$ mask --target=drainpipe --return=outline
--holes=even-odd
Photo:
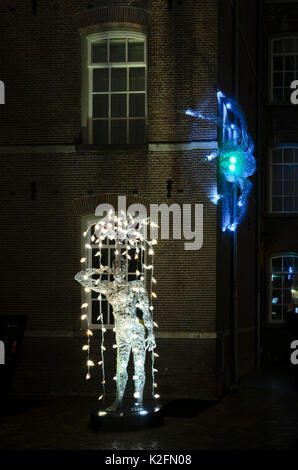
[[[256,306],[256,366],[260,367],[261,343],[261,280],[260,269],[261,265],[260,261],[261,247],[261,202],[261,184],[260,165],[258,165],[256,176],[256,241],[257,239],[256,248],[256,294],[257,292]],[[258,2],[258,36],[257,40],[258,46],[258,71],[257,94],[257,131],[257,150],[259,157],[260,162],[261,148],[261,106],[262,90],[261,86],[262,84],[261,80],[262,76],[262,47],[261,49],[262,41],[262,2]]]
[[[238,241],[237,232],[237,227],[233,233],[232,271],[232,316],[231,327],[232,349],[232,360],[231,381],[232,385],[237,383],[238,375],[238,264],[237,260],[238,254],[237,245]],[[238,0],[234,0],[234,95],[236,100],[238,96],[238,27],[239,15]],[[237,205],[237,192],[235,189],[234,196],[234,214],[236,213]]]

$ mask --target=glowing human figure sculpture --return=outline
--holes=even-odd
[[[124,258],[122,257],[113,263],[113,268],[105,267],[97,269],[93,268],[89,268],[76,274],[75,278],[81,285],[105,296],[113,309],[115,325],[117,350],[117,369],[116,376],[117,390],[116,399],[112,405],[105,410],[108,411],[114,411],[122,407],[122,402],[126,387],[128,377],[127,368],[131,351],[133,352],[134,366],[134,375],[135,391],[134,396],[136,400],[134,411],[142,410],[143,392],[145,381],[145,365],[146,349],[151,351],[156,347],[153,329],[153,322],[149,306],[148,296],[146,291],[142,282],[138,280],[128,282],[125,279],[128,266]],[[101,275],[105,272],[113,273],[114,281],[109,281],[98,279],[93,279],[94,275]],[[142,310],[144,326],[138,318],[136,312],[137,308]],[[147,337],[145,335],[145,326],[148,332]]]

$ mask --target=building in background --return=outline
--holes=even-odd
[[[298,306],[297,290],[298,262],[297,218],[298,208],[298,108],[291,103],[291,82],[298,79],[298,1],[279,2],[267,1],[263,3],[262,18],[263,29],[262,42],[262,66],[260,70],[262,85],[262,100],[264,104],[262,115],[262,153],[264,157],[261,162],[262,194],[262,231],[261,235],[262,257],[262,305],[264,333],[263,338],[263,351],[267,358],[278,360],[284,359],[288,353],[289,339],[287,324],[288,313]]]
[[[207,121],[194,120],[183,114],[186,108],[198,109],[211,117],[218,114],[217,88],[237,99],[245,114],[249,131],[256,145],[255,155],[260,159],[260,95],[258,41],[259,10],[257,1],[204,0],[140,1],[61,0],[44,2],[1,2],[1,77],[6,87],[6,105],[1,107],[0,124],[1,181],[2,263],[0,290],[2,311],[28,315],[28,327],[14,388],[15,395],[63,395],[92,394],[99,389],[100,375],[98,371],[90,382],[85,382],[84,354],[81,350],[84,332],[80,319],[80,290],[73,278],[80,266],[82,232],[100,202],[116,204],[118,195],[127,195],[127,203],[204,204],[204,245],[199,251],[184,251],[184,240],[161,241],[158,246],[155,271],[158,282],[155,317],[159,325],[157,335],[159,358],[159,390],[162,398],[186,397],[205,398],[218,397],[257,363],[260,352],[260,311],[257,304],[258,294],[259,232],[258,191],[253,190],[246,219],[236,232],[222,232],[219,220],[220,207],[212,203],[217,186],[217,162],[206,162],[206,156],[218,146],[218,127]],[[112,388],[114,375],[112,317],[107,307],[105,313],[107,328],[107,381]],[[97,301],[94,297],[89,314],[99,338],[96,322]],[[106,256],[111,258],[113,247],[106,246]]]

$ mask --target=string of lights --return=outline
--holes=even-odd
[[[87,369],[86,380],[91,378],[91,368],[95,365],[95,361],[90,357],[91,338],[93,334],[92,329],[88,299],[91,290],[99,293],[99,315],[101,334],[101,359],[97,364],[101,366],[102,390],[98,400],[105,399],[105,365],[104,354],[106,350],[104,339],[106,330],[102,310],[102,297],[106,297],[113,309],[115,325],[114,329],[116,341],[112,348],[117,349],[117,372],[114,378],[117,386],[116,400],[106,411],[112,411],[121,408],[127,380],[127,367],[131,350],[133,354],[135,371],[133,378],[135,385],[135,410],[142,410],[143,391],[145,380],[145,362],[146,350],[151,350],[152,394],[155,399],[159,398],[155,376],[158,371],[155,367],[155,360],[157,356],[154,329],[158,327],[157,323],[153,320],[153,302],[157,297],[154,287],[157,283],[154,274],[154,247],[157,243],[156,239],[148,240],[146,236],[148,227],[158,227],[149,218],[141,219],[123,212],[118,216],[111,210],[107,217],[90,224],[83,234],[85,241],[85,255],[81,260],[82,265],[90,263],[90,255],[96,246],[96,252],[94,256],[99,258],[99,268],[88,268],[76,274],[75,278],[84,288],[85,300],[81,307],[83,311],[80,319],[86,322],[86,329],[87,341],[82,349],[87,352]],[[102,264],[102,246],[108,240],[115,244],[114,260],[111,266]],[[136,261],[135,280],[128,281],[129,262]],[[102,275],[108,273],[112,281],[102,280]],[[137,315],[137,309],[142,311],[142,322]],[[145,339],[145,327],[148,333]],[[149,264],[146,263],[149,256]]]

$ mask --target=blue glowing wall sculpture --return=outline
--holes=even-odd
[[[252,188],[252,183],[248,178],[253,175],[256,169],[256,161],[253,155],[254,146],[251,138],[247,132],[247,128],[243,113],[235,101],[226,97],[220,90],[217,94],[221,118],[211,118],[207,117],[201,113],[188,109],[185,114],[216,123],[221,131],[219,141],[218,150],[209,155],[207,159],[209,162],[218,157],[218,166],[219,176],[218,187],[219,191],[212,199],[215,204],[220,201],[222,210],[222,231],[230,230],[234,231],[243,220],[246,213],[249,195]]]

